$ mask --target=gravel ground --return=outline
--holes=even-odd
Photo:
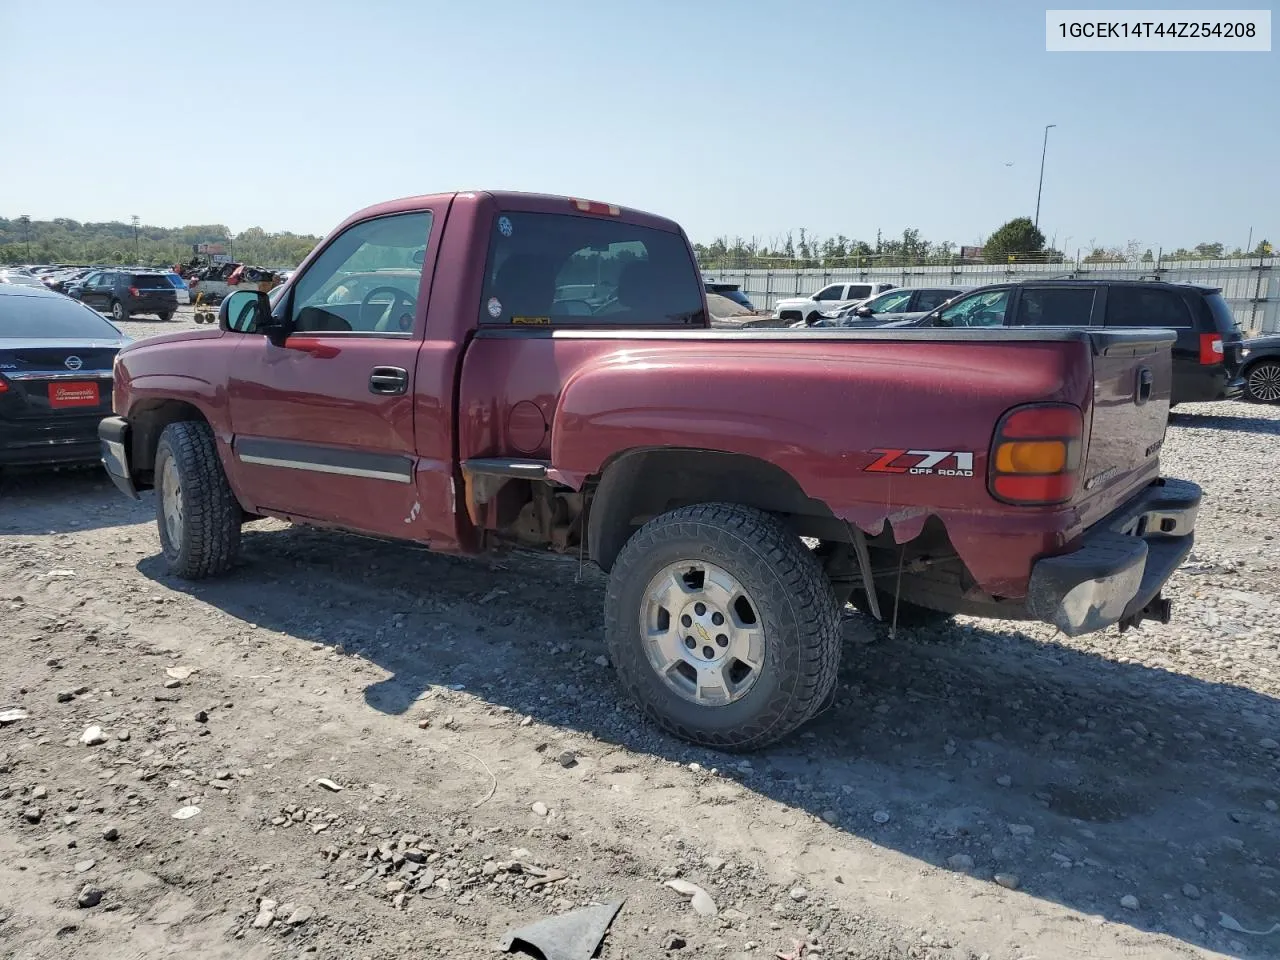
[[[837,702],[793,741],[743,760],[693,748],[655,732],[616,693],[600,639],[601,577],[570,560],[516,552],[472,562],[266,520],[246,526],[243,563],[229,578],[192,585],[167,577],[159,559],[151,496],[128,502],[97,471],[0,477],[0,704],[30,715],[0,727],[0,955],[30,958],[488,957],[505,930],[587,903],[625,900],[601,956],[965,958],[1280,956],[1280,887],[1280,594],[1279,409],[1217,403],[1174,414],[1163,457],[1167,473],[1200,481],[1207,490],[1194,557],[1171,583],[1175,622],[1069,640],[1045,628],[965,620],[942,630],[888,633],[851,616]],[[698,885],[715,903],[696,898],[664,884],[675,877]],[[133,336],[181,326],[141,320],[127,325]]]

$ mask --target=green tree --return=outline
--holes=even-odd
[[[1045,246],[1045,238],[1029,217],[1020,217],[1009,221],[996,230],[984,243],[984,257],[989,263],[1007,262],[1010,256],[1018,258],[1041,253]]]
[[[1125,262],[1126,258],[1125,252],[1116,247],[1108,248],[1094,247],[1088,255],[1083,258],[1083,262],[1090,263]]]
[[[56,218],[50,221],[30,221],[31,260],[41,262],[131,264],[137,260],[150,265],[168,265],[191,258],[193,244],[232,241],[236,258],[264,266],[295,266],[319,241],[318,237],[288,233],[267,233],[256,226],[233,238],[225,224],[189,225],[173,228],[139,224],[136,255],[132,225],[123,222],[83,223],[67,218]],[[28,259],[22,226],[18,221],[0,217],[0,262],[23,262]]]

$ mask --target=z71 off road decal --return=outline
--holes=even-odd
[[[948,451],[893,449],[876,449],[869,452],[877,455],[877,459],[865,468],[865,472],[899,475],[930,475],[956,477],[973,477],[974,454],[970,451]]]

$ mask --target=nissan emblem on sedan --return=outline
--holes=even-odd
[[[69,370],[74,371],[80,370],[83,365],[83,361],[77,356],[68,356],[64,362],[65,365]]]

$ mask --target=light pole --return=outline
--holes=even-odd
[[[135,213],[131,218],[135,242],[135,264],[140,264],[140,259],[138,233],[139,218]]]
[[[1047,138],[1049,129],[1053,128],[1057,124],[1050,124],[1045,126],[1044,135],[1044,141],[1042,147],[1042,159],[1040,169],[1040,173],[1035,216],[1034,225],[1038,229],[1038,219],[1039,215],[1044,172],[1045,158],[1047,151]]]

